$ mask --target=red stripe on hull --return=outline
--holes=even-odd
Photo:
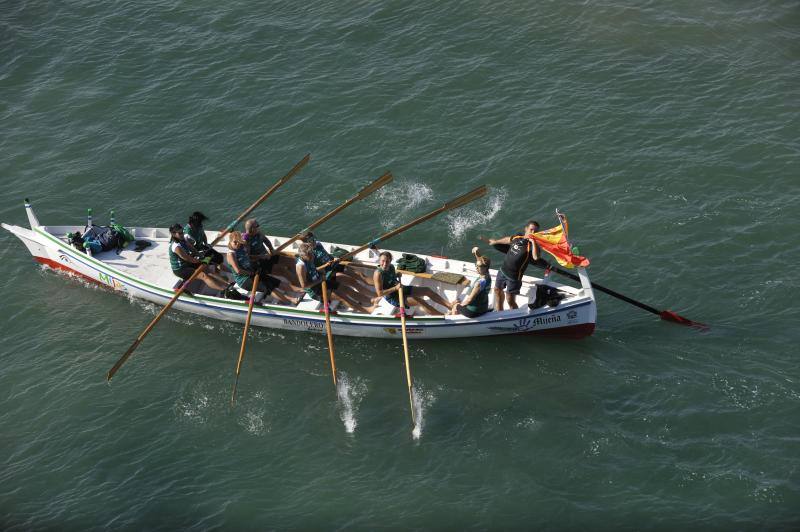
[[[591,335],[595,328],[595,323],[585,323],[581,324],[555,328],[517,333],[523,335],[530,335],[554,337],[573,339],[580,339]]]
[[[97,284],[104,287],[108,287],[107,285],[97,280],[70,268],[66,266],[51,259],[42,257],[34,257],[35,260],[40,263],[53,269],[68,272],[69,274],[76,275],[86,280]]]

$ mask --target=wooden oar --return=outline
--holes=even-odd
[[[334,386],[337,386],[337,378],[336,374],[334,350],[333,337],[330,318],[330,313],[329,300],[327,288],[327,283],[324,279],[321,284],[322,288],[323,305],[325,317],[327,339],[328,343],[331,367]]]
[[[107,374],[107,380],[110,381],[118,370],[127,360],[142,341],[163,316],[173,305],[193,280],[203,272],[209,264],[205,263],[200,265],[186,281],[181,286],[176,292],[172,298],[143,331],[118,361],[114,365]],[[273,193],[277,189],[288,181],[306,165],[310,159],[310,154],[308,154],[300,161],[283,177],[268,190],[255,202],[221,232],[217,236],[210,245],[211,249],[230,232],[234,229],[237,224],[247,216]]]
[[[591,286],[607,294],[659,316],[663,320],[704,330],[710,329],[708,325],[690,320],[670,310],[660,310],[607,288],[594,282],[590,282]],[[550,268],[554,271],[566,277],[581,282],[579,277],[563,269],[551,265]],[[491,244],[494,248],[502,253],[507,253],[509,249],[509,244]],[[549,267],[539,262],[532,262],[530,263],[542,269]],[[482,237],[478,238],[488,243],[489,239]]]
[[[354,203],[367,197],[393,180],[391,172],[387,172],[370,184],[365,187],[355,195],[310,225],[302,231],[292,237],[276,248],[275,252],[280,252],[302,236],[306,232],[311,231],[340,212]]]
[[[248,331],[250,324],[255,297],[260,279],[260,271],[257,270],[255,275],[253,281],[243,333],[239,355],[237,363],[235,381],[232,392],[231,402],[231,406],[233,406],[235,402],[236,394],[241,367],[244,355]]]
[[[412,421],[412,426],[416,426],[412,387],[412,382],[409,358],[407,334],[406,329],[406,314],[405,310],[403,289],[402,284],[399,284],[398,293],[399,297],[401,324],[401,329],[403,346],[408,392]]]
[[[338,258],[338,262],[345,261],[363,251],[377,244],[401,233],[446,211],[455,209],[463,206],[485,195],[488,190],[486,186],[482,185],[468,193],[458,197],[431,212],[416,219],[398,228],[388,232],[356,249]],[[330,264],[330,262],[317,267],[318,270],[322,270]]]

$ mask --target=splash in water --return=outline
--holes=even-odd
[[[503,188],[494,191],[485,199],[482,207],[473,207],[467,206],[457,210],[447,216],[447,221],[451,238],[450,245],[460,243],[468,230],[476,226],[484,224],[494,218],[497,213],[499,212],[507,197],[507,191]]]
[[[367,384],[361,379],[352,380],[345,372],[340,372],[337,382],[337,392],[340,408],[340,417],[348,433],[353,433],[357,425],[357,415],[359,406],[367,390]]]
[[[427,390],[417,383],[412,389],[412,400],[414,411],[415,426],[412,431],[412,437],[416,440],[420,440],[424,426],[424,414],[430,406],[434,404],[436,397],[433,392]]]
[[[396,227],[400,222],[407,219],[410,212],[433,197],[433,191],[427,184],[411,181],[395,181],[392,185],[383,188],[374,194],[369,204],[371,208],[376,209],[381,213],[379,217],[385,229]]]

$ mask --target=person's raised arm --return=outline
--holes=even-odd
[[[490,245],[501,244],[510,244],[511,242],[511,238],[512,237],[508,236],[496,240],[494,239],[489,239],[489,243]]]

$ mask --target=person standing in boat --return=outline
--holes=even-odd
[[[358,293],[346,286],[342,286],[334,279],[328,281],[315,265],[314,248],[304,241],[299,247],[295,270],[300,285],[309,297],[317,301],[322,301],[322,288],[321,284],[325,279],[330,293],[330,299],[343,302],[356,312],[365,313],[370,313],[375,307],[365,308],[364,304],[358,300]]]
[[[495,303],[495,311],[502,311],[506,300],[510,309],[517,309],[516,297],[519,293],[522,285],[522,278],[528,265],[531,260],[539,261],[539,246],[526,236],[539,230],[539,224],[535,221],[528,221],[523,232],[495,240],[489,238],[489,245],[502,244],[510,245],[504,261],[496,276],[494,289]]]
[[[196,211],[190,215],[188,222],[188,226],[185,231],[187,238],[200,254],[204,254],[211,257],[211,262],[216,268],[216,272],[222,272],[224,259],[222,254],[213,249],[209,244],[203,226],[203,222],[208,219],[203,213]]]
[[[255,218],[249,219],[245,222],[245,228],[246,232],[243,236],[249,246],[249,255],[250,261],[254,268],[260,270],[262,277],[271,273],[273,266],[279,261],[279,256],[274,254],[274,248],[267,237],[265,237],[261,231],[259,222]]]
[[[236,285],[249,292],[253,291],[254,276],[256,272],[251,263],[247,245],[241,233],[237,231],[233,231],[229,234],[227,259],[230,266],[233,271],[234,278]],[[265,298],[271,294],[278,302],[288,304],[296,304],[297,300],[289,297],[275,290],[282,284],[280,280],[270,275],[262,275],[259,279],[258,285],[255,289],[256,292],[263,292]]]
[[[345,266],[339,262],[334,256],[330,254],[316,238],[312,232],[308,231],[301,236],[301,241],[309,244],[312,248],[314,256],[314,263],[316,267],[329,264],[324,270],[327,282],[335,279],[357,291],[356,283],[360,282],[369,287],[370,282],[368,278],[357,272],[352,267],[345,270]],[[337,280],[337,273],[339,275]]]
[[[203,262],[197,256],[197,252],[193,245],[186,239],[182,224],[176,223],[169,227],[170,235],[170,242],[168,253],[171,269],[176,276],[186,281]],[[196,278],[211,288],[223,292],[228,288],[229,284],[225,279],[220,276],[207,271],[203,271]],[[207,259],[206,265],[210,262],[210,256]]]
[[[478,247],[473,247],[472,252],[476,259],[476,268],[479,276],[471,285],[468,293],[460,303],[457,301],[453,304],[450,314],[460,314],[470,318],[474,318],[482,315],[488,312],[489,308],[489,295],[492,283],[489,271],[491,262],[489,258],[481,255]]]
[[[379,254],[379,264],[373,275],[373,283],[377,297],[373,300],[377,300],[382,297],[396,308],[400,307],[398,291],[400,287],[400,277],[397,273],[395,267],[392,263],[392,254],[386,250]],[[412,305],[420,305],[428,315],[439,315],[444,314],[423,298],[426,297],[447,309],[451,308],[452,304],[429,287],[403,285],[405,307]]]

